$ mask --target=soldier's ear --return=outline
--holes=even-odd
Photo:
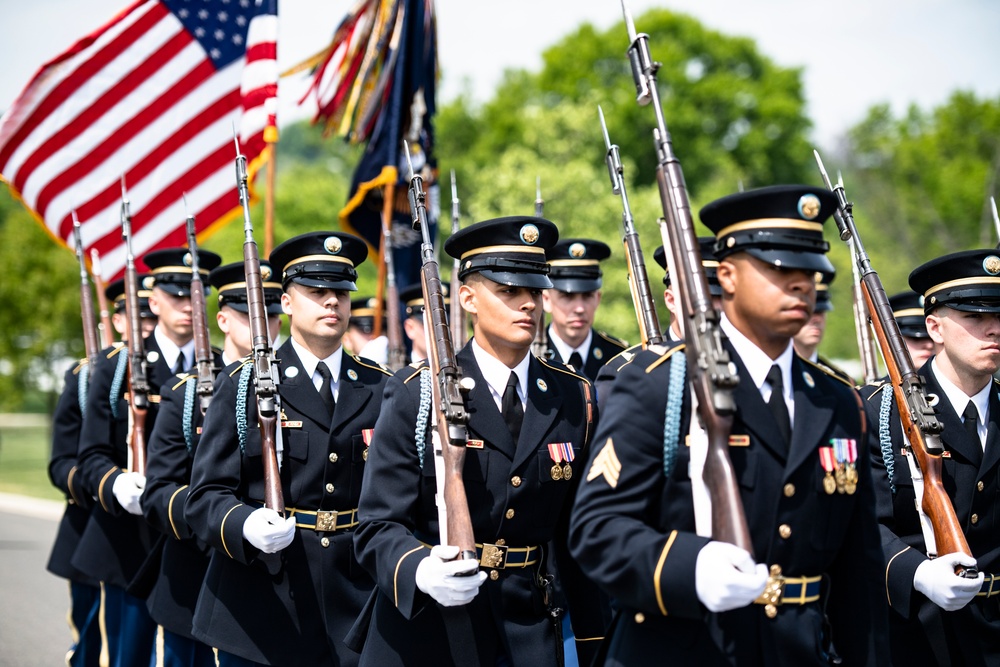
[[[933,312],[925,316],[925,322],[928,334],[932,341],[937,345],[943,345],[944,339],[942,332],[942,318]]]
[[[290,303],[291,299],[288,293],[282,293],[281,298],[281,304],[283,313],[289,316],[292,315]]]
[[[738,282],[737,277],[738,272],[735,264],[725,259],[721,260],[717,269],[717,277],[724,296],[734,294],[736,290],[736,286]]]
[[[475,304],[476,291],[475,286],[479,284],[478,282],[468,282],[462,284],[459,289],[459,300],[462,307],[465,311],[474,314],[478,313],[477,312]]]

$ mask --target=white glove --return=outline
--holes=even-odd
[[[124,472],[115,479],[112,489],[113,494],[120,505],[129,513],[135,515],[141,515],[140,497],[144,489],[146,481],[145,476],[135,472]]]
[[[294,539],[295,531],[295,521],[294,517],[283,518],[273,509],[261,507],[255,510],[248,516],[243,525],[243,537],[252,545],[264,553],[274,553],[288,547]]]
[[[707,609],[713,612],[721,612],[744,607],[754,602],[764,590],[768,579],[768,570],[765,564],[755,564],[749,553],[745,550],[725,542],[712,541],[708,543],[699,551],[696,562],[695,579],[697,597]]]
[[[467,604],[476,596],[479,587],[486,578],[486,572],[477,571],[479,562],[471,559],[455,560],[459,552],[459,546],[439,545],[433,547],[430,555],[426,557],[418,564],[415,575],[415,582],[418,588],[443,606],[459,606]]]
[[[982,571],[976,579],[967,579],[955,575],[955,566],[976,567],[976,559],[962,553],[952,553],[922,562],[915,571],[913,580],[914,588],[920,592],[945,611],[955,611],[961,609],[973,599],[980,590],[984,579]]]

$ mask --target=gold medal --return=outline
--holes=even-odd
[[[849,463],[847,467],[847,483],[856,486],[858,481],[858,475],[855,463]]]
[[[843,465],[839,465],[835,472],[835,479],[838,493],[845,494],[846,477],[846,473],[845,469]]]
[[[562,470],[562,476],[564,480],[571,480],[573,475],[573,471],[571,466],[568,462],[563,465]]]
[[[827,473],[823,480],[823,486],[824,490],[828,495],[832,495],[836,490],[836,483],[831,473]]]
[[[846,483],[845,490],[848,495],[852,495],[856,492],[857,488],[856,482],[849,479]]]
[[[557,464],[551,467],[550,474],[552,479],[557,481],[563,479],[563,468]]]

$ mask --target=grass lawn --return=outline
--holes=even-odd
[[[50,430],[48,426],[0,426],[0,492],[12,493],[62,501],[63,496],[50,482],[47,475],[47,468],[50,451]]]

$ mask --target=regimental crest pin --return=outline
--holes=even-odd
[[[801,217],[806,220],[813,220],[819,215],[820,209],[820,201],[814,194],[804,194],[799,200],[797,205],[798,211]]]
[[[339,254],[343,245],[340,238],[333,236],[325,238],[323,246],[325,250],[330,254]]]
[[[157,351],[153,350],[148,352],[146,358],[148,363],[154,364],[160,359],[160,355]]]
[[[593,352],[593,356],[598,360],[602,360],[604,355],[603,351],[599,348],[595,348]]]
[[[358,379],[358,375],[355,370],[351,369],[347,370],[347,375],[350,380],[355,381]]]
[[[526,224],[521,227],[519,235],[522,241],[523,242],[528,245],[532,245],[536,243],[539,237],[539,230],[534,224]]]
[[[147,276],[142,280],[142,285],[144,289],[151,290],[155,285],[155,277],[151,276]]]
[[[295,378],[299,372],[298,368],[294,366],[290,366],[285,372],[285,377],[290,378]]]
[[[569,246],[568,250],[569,256],[576,259],[583,258],[586,254],[586,247],[584,244],[576,242]]]
[[[815,388],[815,381],[811,374],[807,371],[803,371],[802,375],[803,379],[809,388]]]
[[[994,276],[1000,274],[1000,257],[993,255],[988,255],[983,261],[983,268],[989,275]]]
[[[539,378],[536,382],[536,385],[540,391],[545,392],[547,392],[547,384],[543,379]]]
[[[193,266],[192,253],[188,252],[183,255],[182,262],[184,266],[189,267]]]

